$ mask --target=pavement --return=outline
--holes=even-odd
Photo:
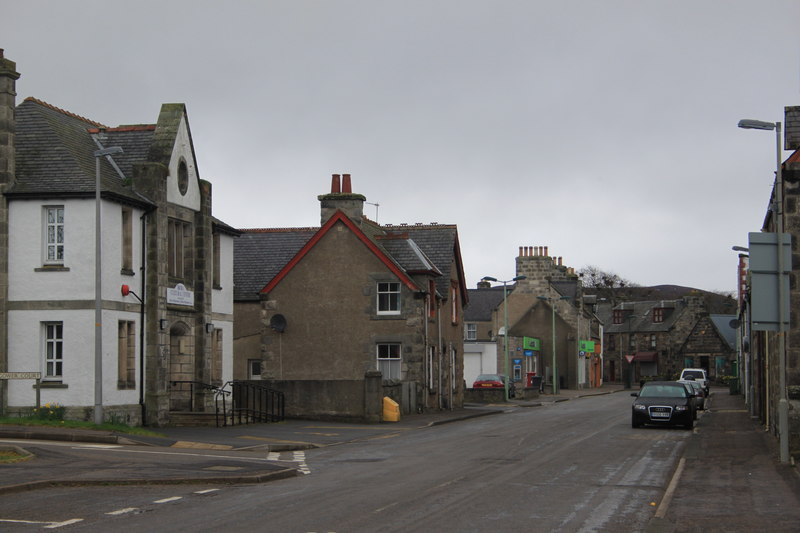
[[[460,409],[436,411],[404,416],[397,423],[353,424],[299,420],[219,428],[195,427],[157,428],[161,436],[145,437],[102,431],[22,426],[0,426],[0,450],[8,448],[35,455],[31,460],[0,465],[0,495],[47,486],[106,484],[229,483],[257,483],[303,474],[303,450],[385,437],[422,428],[559,402],[579,400],[597,395],[632,392],[614,383],[596,389],[562,390],[556,395],[544,393],[537,399],[488,404],[472,404]],[[727,388],[713,387],[708,410],[700,416],[646,533],[743,531],[748,519],[754,521],[750,530],[762,530],[768,523],[770,531],[800,531],[800,477],[796,466],[780,464],[776,439],[748,414],[742,395],[731,395]],[[97,461],[94,452],[98,447],[111,453],[121,445],[140,454],[134,462],[126,459]],[[21,440],[58,441],[63,445],[58,451]]]

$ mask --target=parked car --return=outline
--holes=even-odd
[[[681,372],[679,380],[695,379],[694,380],[699,382],[705,391],[707,397],[709,394],[709,382],[706,371],[701,368],[684,368]]]
[[[675,381],[653,381],[645,383],[637,393],[631,393],[636,399],[632,406],[632,427],[636,428],[646,424],[655,425],[679,425],[689,429],[693,429],[695,416],[695,404],[694,397],[685,384]]]
[[[706,399],[706,395],[705,391],[702,386],[698,381],[690,379],[691,380],[679,380],[679,382],[683,383],[689,386],[692,390],[695,397],[695,401],[696,409],[701,410],[705,410]]]
[[[507,378],[505,375],[495,374],[480,374],[473,383],[473,388],[498,388],[505,389],[505,382]],[[515,396],[515,385],[513,381],[509,381],[509,396],[510,398]]]

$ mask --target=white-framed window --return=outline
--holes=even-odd
[[[44,209],[44,222],[45,230],[44,241],[45,245],[44,254],[44,264],[55,264],[64,265],[65,237],[65,229],[64,206],[46,206]]]
[[[377,312],[379,315],[400,314],[400,282],[377,282]]]
[[[63,322],[43,322],[44,338],[44,364],[45,370],[43,379],[48,380],[61,380],[63,375]]]
[[[377,346],[377,368],[382,374],[383,380],[394,379],[401,379],[401,343],[379,343]]]
[[[248,359],[248,379],[253,380],[260,380],[262,371],[262,363],[261,359]]]
[[[122,390],[131,389],[135,389],[136,385],[135,373],[136,365],[136,339],[135,322],[120,320],[118,324],[118,389]]]
[[[470,341],[477,341],[477,324],[473,323],[466,323],[465,326],[465,340]]]
[[[655,334],[651,334],[650,337],[650,344],[652,348],[656,348],[657,346],[657,338]]]

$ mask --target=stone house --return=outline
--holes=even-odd
[[[684,367],[705,368],[711,378],[730,374],[731,363],[735,358],[734,337],[730,322],[735,315],[709,315],[703,296],[688,295],[676,300],[639,301],[623,302],[613,307],[602,302],[598,303],[597,312],[604,324],[606,364],[604,370],[605,379],[610,382],[638,383],[640,379],[657,376],[672,380]],[[633,358],[630,365],[627,357]]]
[[[352,192],[350,174],[333,174],[331,192],[317,197],[321,205],[321,226],[316,228],[245,229],[235,243],[235,379],[258,379],[286,395],[286,416],[379,421],[381,397],[395,397],[404,413],[426,409],[449,409],[463,405],[463,306],[468,301],[456,225],[380,225],[363,215],[364,196]]]
[[[0,372],[35,372],[42,378],[38,390],[42,403],[51,402],[64,406],[68,417],[98,421],[112,419],[132,424],[165,425],[173,412],[208,408],[209,397],[191,383],[220,384],[231,378],[233,317],[233,241],[236,231],[211,216],[211,184],[199,177],[185,105],[163,104],[156,123],[111,128],[30,97],[15,106],[16,65],[0,55],[0,271]],[[4,412],[23,412],[36,403],[30,380],[0,380],[0,403]]]
[[[515,278],[525,276],[514,283],[507,284],[505,302],[502,285],[493,287],[486,283],[480,283],[478,289],[471,291],[470,303],[474,299],[494,304],[490,313],[472,314],[466,328],[485,333],[496,345],[496,369],[503,374],[507,365],[512,379],[524,387],[528,374],[542,377],[547,386],[552,388],[554,361],[557,377],[556,388],[572,388],[596,387],[601,385],[602,354],[601,349],[602,325],[585,299],[581,280],[572,268],[563,265],[563,259],[549,256],[547,247],[527,247],[520,247],[516,262]],[[505,353],[505,305],[508,309],[508,362]]]
[[[758,326],[764,306],[759,311],[756,299],[765,302],[763,295],[756,292],[769,290],[769,306],[777,308],[778,298],[771,295],[773,288],[755,286],[757,276],[764,276],[764,257],[754,252],[754,235],[751,233],[747,261],[740,255],[740,275],[746,280],[740,290],[739,329],[738,343],[739,347],[740,386],[751,412],[780,442],[782,460],[800,455],[800,328],[797,321],[800,316],[800,257],[797,252],[800,235],[800,106],[785,106],[784,136],[778,144],[781,166],[780,181],[775,179],[760,233],[777,233],[779,217],[784,231],[788,236],[792,244],[784,249],[784,257],[790,258],[783,266],[788,313],[784,318],[789,327],[782,333],[773,328],[762,328]],[[785,386],[786,409],[781,413],[782,382]],[[785,416],[785,441],[781,434],[782,420]],[[790,155],[784,159],[781,150],[791,150]],[[772,179],[775,174],[774,170],[763,180]],[[771,265],[776,272],[776,259]],[[781,354],[781,334],[784,342]]]

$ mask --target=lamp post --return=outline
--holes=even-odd
[[[526,276],[521,275],[515,277],[510,280],[501,281],[493,277],[486,276],[482,278],[482,281],[494,282],[503,284],[504,325],[504,359],[505,377],[504,384],[505,400],[509,401],[509,382],[511,378],[509,374],[509,357],[508,334],[508,320],[507,297],[507,283],[514,282],[526,279]]]
[[[553,302],[557,300],[565,300],[570,298],[567,296],[562,296],[558,298],[554,298],[546,296],[537,296],[538,299],[549,302],[551,307],[551,313],[552,317],[551,322],[551,329],[552,337],[551,341],[552,347],[552,392],[554,395],[558,393],[558,379],[557,362],[556,341],[555,318],[555,307]]]
[[[117,146],[98,150],[94,152],[96,160],[95,201],[95,326],[94,391],[94,423],[100,425],[104,420],[103,412],[102,371],[102,313],[101,268],[102,264],[101,257],[101,185],[100,158],[123,152],[121,147]]]
[[[789,450],[788,403],[786,386],[785,332],[784,287],[783,241],[783,214],[782,210],[783,198],[782,159],[781,136],[782,126],[781,122],[767,122],[756,120],[744,119],[739,121],[738,127],[745,129],[776,130],[776,151],[777,155],[773,212],[775,218],[777,263],[778,276],[777,280],[778,292],[778,331],[779,387],[778,417],[780,458],[781,463],[789,463]]]

